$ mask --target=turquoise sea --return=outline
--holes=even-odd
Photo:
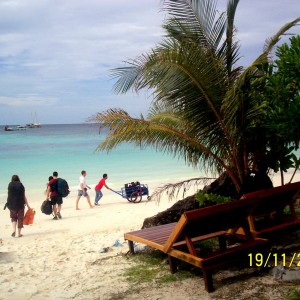
[[[96,184],[104,172],[108,174],[108,185],[114,189],[119,190],[126,183],[133,181],[139,181],[148,185],[160,183],[167,183],[182,179],[201,176],[199,171],[185,165],[184,161],[173,157],[169,154],[160,153],[151,148],[141,149],[129,144],[123,144],[110,152],[97,152],[96,148],[100,141],[105,138],[105,132],[100,132],[97,124],[44,125],[40,128],[29,128],[25,130],[5,132],[4,126],[0,127],[0,164],[1,168],[0,191],[0,203],[6,202],[7,187],[12,175],[18,174],[25,187],[27,196],[31,192],[43,194],[47,180],[53,171],[58,171],[60,177],[65,178],[71,187],[76,187],[81,170],[87,170],[87,183],[91,185]]]

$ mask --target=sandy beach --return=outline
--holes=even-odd
[[[158,203],[154,201],[147,201],[144,197],[141,203],[134,204],[107,190],[104,190],[104,196],[99,207],[89,208],[86,199],[81,198],[79,205],[81,209],[76,212],[75,207],[76,191],[72,190],[69,196],[64,201],[61,220],[52,220],[52,217],[41,213],[40,208],[44,195],[28,195],[30,206],[36,210],[34,224],[23,228],[23,238],[11,238],[12,232],[8,210],[0,209],[0,223],[2,244],[0,248],[0,299],[16,300],[20,299],[129,299],[215,299],[205,292],[202,278],[195,278],[169,283],[159,288],[150,284],[137,294],[131,293],[127,297],[128,283],[124,278],[123,273],[132,263],[125,255],[128,251],[127,243],[123,237],[125,232],[141,228],[144,219],[166,209],[176,202],[163,199]],[[222,293],[229,288],[225,285],[218,289],[218,293]],[[91,189],[90,193],[92,201],[95,193]],[[264,280],[272,281],[272,277]]]
[[[81,198],[79,205],[80,210],[75,210],[76,190],[72,190],[70,194],[64,201],[61,220],[52,220],[52,216],[42,215],[40,207],[45,196],[37,195],[27,195],[30,206],[36,210],[34,225],[24,226],[22,233],[22,238],[11,238],[12,232],[8,209],[0,211],[0,222],[2,245],[0,249],[0,299],[111,299],[112,294],[126,291],[126,282],[121,280],[123,268],[125,268],[127,263],[122,254],[126,254],[128,250],[127,244],[124,240],[123,236],[125,232],[141,228],[144,219],[166,209],[176,202],[165,199],[158,204],[156,201],[147,201],[145,196],[139,204],[130,203],[125,199],[105,189],[104,196],[101,200],[101,205],[90,209],[85,198]],[[115,247],[116,240],[120,242],[123,246]],[[91,189],[90,193],[92,201],[95,193]],[[105,248],[109,248],[108,252],[103,253]]]

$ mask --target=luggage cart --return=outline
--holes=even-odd
[[[125,184],[124,187],[122,187],[120,192],[112,190],[114,192],[118,194],[129,201],[130,202],[137,203],[141,202],[143,196],[147,196],[147,198],[148,202],[151,198],[149,195],[149,191],[148,186],[147,184],[141,184],[141,183],[137,181],[138,182],[133,182]]]

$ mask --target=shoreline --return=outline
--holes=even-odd
[[[144,181],[139,181],[142,183],[148,185],[150,195],[158,188],[163,186],[167,184],[174,183],[186,180],[195,177],[193,171],[192,171],[190,176],[179,177],[178,175],[175,179],[175,175],[171,176],[168,178],[157,178],[151,179]],[[46,180],[45,182],[45,187],[43,190],[40,185],[36,187],[32,188],[27,188],[25,183],[23,183],[25,187],[26,193],[28,200],[33,199],[35,202],[38,198],[42,202],[44,199],[44,192],[46,189]],[[107,185],[111,188],[116,191],[120,191],[122,187],[124,187],[125,182],[114,182],[111,175],[107,181]],[[8,179],[7,183],[4,188],[2,183],[2,187],[0,191],[0,205],[6,203],[7,191],[7,187],[9,183],[10,179]],[[274,187],[281,185],[281,181],[279,173],[275,174],[275,173],[270,176],[273,183]],[[89,179],[87,176],[87,184],[91,187],[90,194],[92,200],[95,194],[94,189],[95,185],[99,182],[92,181],[94,182],[89,181]],[[71,196],[77,195],[77,185],[70,185]],[[293,172],[290,170],[285,173],[285,185],[291,177]],[[203,188],[203,185],[198,184],[198,186],[191,184],[191,190],[192,192],[198,189]],[[298,171],[294,177],[293,182],[300,181],[300,172]],[[104,193],[109,194],[109,193],[114,194],[104,188]],[[211,175],[203,175],[199,174],[199,176],[208,177]],[[65,179],[69,182],[67,178]],[[99,176],[99,180],[101,179]],[[122,199],[120,195],[119,197]]]
[[[167,178],[158,178],[140,181],[140,183],[148,185],[150,195],[159,187],[163,186],[167,184],[178,182],[192,178],[194,178],[195,173],[191,173],[191,176],[177,177],[175,179],[175,175]],[[32,187],[28,188],[21,178],[21,182],[24,184],[25,188],[26,195],[29,201],[32,199],[36,202],[36,199],[40,199],[40,201],[44,200],[45,193],[46,187],[46,180],[44,183],[44,189],[40,186]],[[107,181],[107,185],[114,190],[120,192],[124,185],[130,182],[121,181],[123,182],[114,181],[110,178],[113,176],[109,176]],[[6,185],[2,184],[2,187],[0,191],[0,204],[6,202],[7,194],[7,187],[10,181],[10,177],[5,184]],[[90,195],[92,200],[94,198],[95,194],[94,188],[98,182],[94,180],[89,180],[87,175],[87,183],[91,188],[89,195]],[[70,182],[67,178],[61,177],[66,179],[69,185],[70,192],[70,196],[77,196],[78,184],[70,184]],[[104,188],[104,193],[109,194],[115,194],[109,191]],[[99,181],[100,179],[103,177],[99,177]],[[121,196],[116,196],[121,198]]]

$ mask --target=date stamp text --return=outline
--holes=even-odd
[[[272,252],[264,254],[260,253],[250,253],[248,254],[249,260],[249,266],[252,267],[267,267],[268,265],[272,265],[276,267],[280,265],[283,267],[291,268],[293,266],[293,262],[295,266],[300,267],[300,252],[298,253],[292,253],[291,255],[287,255],[284,253],[280,254],[276,253],[270,253]]]

